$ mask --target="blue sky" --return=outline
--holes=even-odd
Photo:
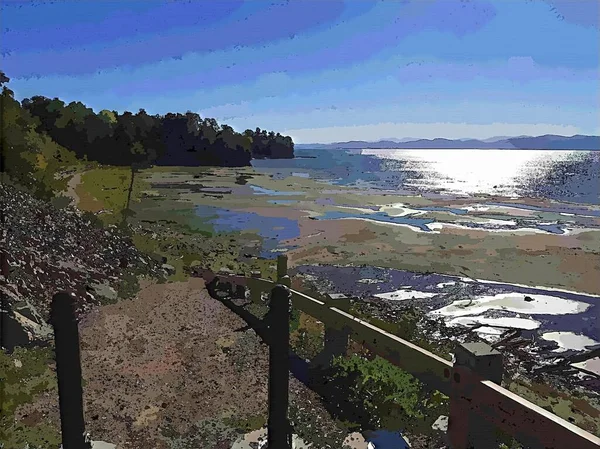
[[[2,4],[1,67],[11,79],[11,87],[19,99],[35,95],[82,101],[96,110],[145,110],[154,113],[193,111],[229,124],[239,130],[258,126],[287,133],[298,143],[409,137],[485,138],[499,135],[600,133],[600,17],[599,0],[397,0],[370,2],[365,0],[217,1],[84,1],[24,2],[5,0]]]

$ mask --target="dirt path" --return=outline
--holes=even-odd
[[[67,190],[64,195],[72,199],[74,207],[79,205],[80,199],[76,191],[77,186],[81,183],[82,173],[78,172],[71,178],[67,184]]]
[[[241,417],[263,414],[266,408],[267,387],[266,378],[267,354],[252,331],[237,332],[245,323],[223,306],[208,296],[202,280],[192,279],[187,282],[145,286],[135,299],[104,307],[87,317],[82,324],[82,360],[87,420],[93,435],[124,447],[165,447],[163,439],[165,423],[170,423],[170,431],[180,435],[191,431],[196,423],[204,419],[227,416],[227,411]]]
[[[91,432],[93,439],[117,444],[118,449],[229,449],[242,434],[265,426],[267,414],[268,349],[253,330],[247,330],[245,322],[222,304],[208,295],[203,280],[191,277],[188,281],[167,284],[145,283],[135,298],[95,309],[80,321],[81,350],[86,430]],[[295,432],[316,449],[342,448],[344,440],[350,431],[332,418],[323,405],[319,396],[296,379],[291,376],[289,416]],[[60,427],[57,393],[39,395],[32,403],[19,408],[16,421],[43,422],[57,431]],[[410,439],[416,449],[432,448],[426,440],[423,444]],[[355,449],[366,449],[364,441],[353,445]]]
[[[252,330],[243,330],[245,322],[207,294],[202,279],[191,279],[187,282],[145,285],[135,299],[103,307],[89,315],[81,322],[82,361],[87,425],[95,438],[114,443],[120,448],[144,448],[231,447],[232,429],[222,423],[230,423],[232,427],[243,425],[254,425],[266,416],[268,349]],[[294,379],[291,383],[292,402],[301,403],[313,416],[321,415],[325,427],[331,427],[331,418],[325,415],[314,393]]]

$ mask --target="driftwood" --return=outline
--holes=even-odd
[[[497,342],[493,343],[491,346],[495,349],[499,347],[504,346],[511,340],[515,338],[520,337],[522,330],[520,329],[514,329],[510,331],[509,331],[506,336]]]

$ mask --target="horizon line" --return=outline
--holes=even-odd
[[[485,138],[474,138],[470,137],[454,138],[440,137],[428,138],[424,137],[420,138],[409,138],[405,137],[401,138],[381,138],[377,140],[370,140],[354,139],[341,141],[323,142],[294,142],[298,145],[326,145],[343,144],[357,142],[372,143],[391,142],[401,144],[405,144],[413,142],[424,141],[445,140],[455,142],[472,140],[487,143],[495,143],[493,142],[484,142],[487,140],[497,138],[499,141],[520,138],[538,138],[551,136],[564,138],[585,137],[600,138],[600,135],[590,134],[575,134],[571,135],[549,134],[542,134],[540,135],[529,135],[507,136],[497,137],[499,136],[493,136]],[[398,143],[394,141],[398,139]]]

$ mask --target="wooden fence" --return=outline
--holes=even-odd
[[[270,295],[269,312],[263,321],[246,314],[246,319],[253,322],[268,342],[270,350],[268,439],[270,449],[291,449],[291,430],[287,419],[289,362],[289,325],[290,307],[296,308],[325,323],[325,348],[315,362],[326,366],[334,356],[345,354],[349,337],[422,381],[427,388],[439,391],[450,397],[450,409],[448,436],[452,449],[495,449],[494,430],[499,429],[531,449],[600,449],[600,439],[500,386],[502,375],[502,354],[483,343],[463,344],[457,348],[453,363],[336,308],[332,303],[320,301],[290,288],[290,279],[287,273],[287,257],[279,256],[277,265],[278,282],[263,279],[258,271],[247,277],[224,271],[216,273],[206,270],[197,273],[214,292],[223,287],[233,295],[239,295],[249,289],[251,301],[261,303],[264,292]],[[89,439],[84,433],[84,425],[78,331],[73,309],[73,300],[67,293],[59,293],[54,298],[52,305],[52,321],[55,333],[63,449],[81,449],[90,447]],[[237,311],[243,313],[241,306]]]
[[[287,257],[279,256],[277,266],[278,282],[262,279],[260,272],[252,272],[251,276],[247,277],[224,270],[215,273],[207,269],[196,272],[214,289],[220,285],[232,293],[249,289],[252,302],[262,302],[263,293],[271,294],[270,307],[282,303],[287,293],[293,307],[308,314],[325,324],[325,335],[324,350],[319,356],[319,363],[326,364],[335,356],[345,354],[349,338],[363,345],[371,351],[419,379],[429,389],[439,391],[450,397],[450,409],[448,436],[452,449],[485,449],[498,447],[493,435],[497,429],[514,438],[526,447],[533,449],[600,449],[600,439],[567,421],[511,392],[500,386],[503,372],[502,355],[485,343],[469,343],[460,345],[456,350],[454,364],[422,348],[336,308],[333,301],[326,303],[289,288],[291,280],[287,274]],[[289,341],[289,330],[270,335],[269,342]],[[280,313],[276,319],[289,321]],[[278,439],[278,444],[269,447],[284,447]],[[280,353],[282,357],[289,357],[286,351]],[[287,386],[287,369],[284,380]]]

